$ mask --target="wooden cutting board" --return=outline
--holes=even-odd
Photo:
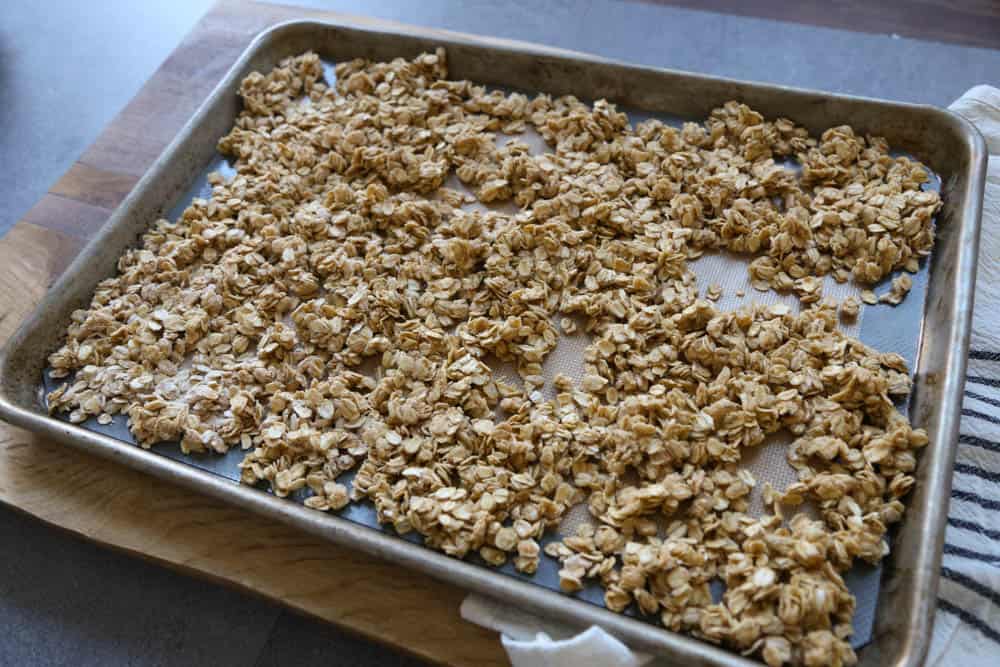
[[[465,591],[324,541],[235,507],[37,436],[0,422],[0,502],[75,534],[197,576],[240,588],[435,662],[453,665],[507,665],[507,660],[495,633],[463,621],[457,612]],[[85,243],[105,221],[258,32],[280,21],[307,17],[346,20],[336,14],[263,4],[227,2],[216,4],[76,163],[0,242],[0,345],[7,340]],[[349,16],[350,23],[386,27],[390,23]]]

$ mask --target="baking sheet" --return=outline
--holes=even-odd
[[[891,145],[915,155],[940,175],[943,206],[937,218],[938,237],[933,261],[926,265],[922,336],[909,347],[921,350],[909,410],[914,423],[927,429],[931,444],[921,452],[907,514],[891,536],[893,551],[883,562],[879,600],[871,641],[859,654],[860,667],[916,667],[922,664],[932,627],[947,514],[947,503],[959,430],[987,157],[985,142],[972,125],[957,115],[931,107],[714,77],[673,70],[637,66],[535,44],[407,26],[359,27],[343,16],[337,21],[294,20],[275,25],[256,37],[185,126],[0,351],[0,418],[42,435],[252,511],[339,544],[507,602],[572,627],[599,625],[635,648],[685,664],[753,667],[757,662],[711,644],[587,604],[522,579],[452,558],[355,522],[311,510],[196,467],[47,415],[41,379],[48,354],[58,347],[73,310],[87,306],[96,284],[114,273],[121,254],[191,186],[192,178],[214,159],[214,142],[228,131],[240,107],[235,92],[247,73],[270,69],[284,58],[311,49],[331,60],[411,58],[440,46],[447,48],[452,76],[496,85],[614,100],[622,107],[669,111],[699,119],[729,99],[740,99],[768,117],[789,116],[815,133],[846,122],[861,132],[885,136]],[[874,315],[866,315],[861,338],[874,341],[885,331],[866,332]],[[900,311],[889,308],[881,327],[893,327]]]
[[[916,367],[927,292],[929,268],[927,259],[913,277],[913,289],[900,306],[863,304],[856,322],[840,325],[842,330],[881,351],[896,351],[905,358],[912,372]],[[718,310],[733,310],[743,305],[784,303],[797,312],[802,308],[796,295],[756,291],[750,284],[747,268],[750,257],[715,251],[689,263],[698,280],[699,294],[704,295],[709,285],[718,284],[724,289],[715,306]],[[743,463],[757,479],[750,511],[761,512],[760,493],[766,481],[779,490],[797,480],[797,473],[785,461],[786,446],[793,440],[787,433],[777,433],[760,446],[744,451]],[[844,578],[857,602],[852,643],[858,649],[872,637],[882,569],[859,560]],[[155,453],[239,483],[239,464],[247,453],[235,447],[224,455],[209,453],[184,455],[175,441],[153,446]],[[579,380],[583,373],[583,353],[590,340],[589,334],[561,335],[558,346],[547,356],[543,368],[547,383],[544,391],[552,398],[551,380],[559,372]],[[237,173],[224,156],[217,154],[198,173],[190,189],[170,205],[166,218],[175,222],[196,197],[207,199],[212,195],[208,175],[216,171],[228,180]],[[422,537],[416,532],[398,536],[392,528],[378,525],[374,506],[368,500],[353,502],[335,514],[352,522],[421,545]],[[510,560],[496,571],[559,592],[558,561],[542,553],[536,574],[526,575],[517,571]],[[101,426],[94,417],[81,424],[85,428],[135,445],[124,415],[115,415],[111,424]],[[590,521],[584,505],[570,511],[558,531],[550,531],[541,540],[542,546],[572,534],[580,523]],[[839,302],[850,295],[860,299],[861,288],[851,282],[839,284],[827,275],[823,285],[823,298]],[[678,128],[686,121],[702,122],[704,118],[684,118],[623,108],[633,126],[651,117]],[[529,126],[524,133],[515,136],[497,135],[498,145],[513,139],[526,143],[535,154],[548,150],[542,138]],[[603,587],[592,579],[573,597],[603,607]],[[475,202],[465,207],[515,212],[518,208],[511,201],[488,206]],[[500,366],[493,370],[509,382],[521,383],[512,367]],[[324,60],[325,82],[332,87],[335,80],[334,62]],[[624,613],[658,625],[658,616],[644,618],[633,603]],[[292,494],[286,501],[301,504],[310,493],[308,487]],[[46,394],[64,382],[51,379],[47,368],[43,378]],[[445,186],[469,192],[453,173]],[[347,471],[338,480],[350,488],[355,471]],[[940,180],[934,175],[924,189],[940,190]],[[725,588],[720,580],[711,589],[717,601]],[[878,295],[887,290],[893,274],[874,289]],[[483,567],[489,567],[474,553],[466,559]],[[798,169],[794,158],[786,160],[786,168]],[[58,413],[57,417],[68,422],[68,413]],[[261,492],[272,493],[262,483]],[[535,91],[521,91],[533,96]]]

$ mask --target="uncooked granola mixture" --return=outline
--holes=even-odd
[[[448,78],[444,51],[407,61],[340,63],[334,89],[324,84],[320,58],[307,53],[242,81],[244,110],[218,148],[235,162],[234,178],[213,177],[211,199],[195,201],[176,222],[161,220],[119,261],[119,275],[101,282],[88,309],[74,312],[66,344],[49,358],[55,375],[71,380],[49,395],[50,407],[77,422],[124,413],[140,445],[177,440],[185,452],[244,450],[242,480],[267,484],[280,497],[308,487],[308,507],[335,511],[355,499],[373,502],[381,522],[458,558],[476,552],[487,562],[535,572],[543,533],[558,526],[570,508],[585,502],[595,523],[544,550],[561,561],[560,584],[569,593],[598,578],[610,610],[634,606],[667,626],[778,664],[839,665],[857,661],[848,641],[855,602],[842,577],[857,557],[876,564],[889,550],[882,536],[903,512],[924,431],[912,427],[893,405],[911,386],[902,357],[878,352],[837,330],[837,317],[856,318],[858,301],[838,305],[822,301],[822,276],[870,286],[902,268],[912,272],[931,249],[938,194],[920,189],[929,176],[920,163],[891,155],[884,140],[835,126],[816,138],[787,119],[770,120],[733,101],[679,130],[651,119],[633,128],[611,103],[497,92]],[[716,249],[746,255],[754,287],[794,292],[810,308],[799,315],[782,304],[723,313],[701,298],[688,261]],[[786,453],[800,480],[785,489],[763,488],[764,516],[747,511],[755,480],[741,464],[742,453],[781,431],[795,436]],[[542,378],[545,357],[576,327],[591,335],[582,378]],[[511,201],[508,211],[469,209],[469,195],[442,186],[453,173],[483,202]],[[522,141],[496,141],[530,127],[546,140],[550,151],[534,155]],[[898,304],[912,283],[901,273],[883,300]],[[505,381],[493,370],[498,361],[516,366],[520,382]],[[713,602],[708,586],[714,578],[726,584],[721,601]],[[351,492],[337,476],[356,468]],[[704,293],[714,301],[722,288],[712,284]]]

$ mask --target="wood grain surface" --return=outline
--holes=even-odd
[[[75,534],[191,574],[245,590],[432,661],[452,665],[505,665],[507,660],[495,633],[463,621],[457,612],[465,591],[334,545],[256,515],[93,456],[51,442],[0,421],[0,502]],[[278,21],[307,17],[338,19],[333,14],[255,3],[221,2],[210,11],[79,160],[4,238],[0,239],[0,343],[6,341],[88,239],[92,237],[256,34]],[[350,22],[387,25],[382,22],[352,17]]]
[[[895,34],[907,37],[996,49],[1000,47],[1000,2],[995,0],[726,0],[644,0],[651,3],[677,6],[691,9],[792,22],[868,33]]]

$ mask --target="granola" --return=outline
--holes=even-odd
[[[854,601],[841,576],[857,558],[877,563],[887,552],[886,527],[901,518],[919,450],[928,440],[893,407],[911,386],[902,357],[877,352],[837,330],[837,308],[822,301],[822,276],[870,285],[901,269],[913,272],[931,249],[938,194],[921,188],[929,176],[920,163],[891,155],[885,141],[836,126],[816,138],[787,119],[767,120],[744,104],[728,102],[703,122],[674,128],[652,119],[634,127],[611,103],[505,93],[449,78],[441,49],[409,61],[341,63],[331,88],[315,53],[290,58],[268,73],[251,73],[240,86],[245,109],[218,148],[235,162],[235,177],[213,176],[211,198],[195,200],[176,222],[159,220],[119,262],[119,274],[99,284],[89,308],[74,313],[65,344],[49,358],[55,376],[69,379],[48,396],[51,410],[68,412],[73,423],[125,414],[140,446],[176,440],[184,452],[243,450],[242,481],[267,484],[279,497],[308,489],[307,507],[333,511],[359,500],[373,503],[380,522],[456,557],[477,553],[486,563],[536,572],[542,536],[556,528],[570,509],[584,502],[595,522],[544,549],[560,561],[559,586],[569,593],[600,580],[608,609],[658,616],[664,625],[778,664],[854,664],[849,643]],[[782,305],[725,312],[700,299],[688,261],[717,250],[752,254],[749,273],[753,287],[794,292],[809,309],[798,315]],[[742,454],[780,431],[795,436],[787,455],[799,478],[786,489],[760,488],[768,513],[753,517],[748,506],[758,482],[740,465]],[[563,335],[591,335],[582,378],[554,377],[548,399],[543,363]],[[496,141],[531,127],[545,139],[550,151],[534,155],[522,140]],[[513,210],[467,206],[469,197],[445,184],[452,174],[483,204],[511,203]],[[913,283],[901,274],[883,300],[898,304]],[[499,360],[516,368],[519,382],[505,381],[490,366]],[[854,318],[860,305],[853,300],[840,306],[840,317]],[[357,470],[351,489],[336,480],[346,470]],[[712,581],[726,585],[720,600],[711,596]],[[722,287],[711,285],[706,298],[717,301]],[[794,156],[802,174],[783,164]]]

